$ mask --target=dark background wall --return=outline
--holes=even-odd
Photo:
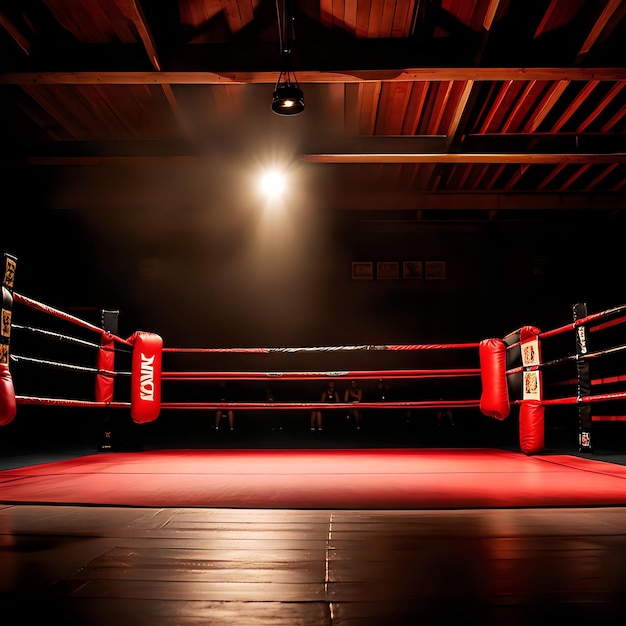
[[[6,207],[0,241],[4,250],[19,257],[16,290],[59,308],[87,307],[120,309],[121,332],[129,334],[138,328],[160,333],[169,345],[287,345],[469,341],[503,334],[526,323],[546,327],[568,321],[573,303],[586,300],[593,310],[621,303],[624,266],[621,223],[588,223],[571,218],[557,223],[420,223],[402,216],[393,220],[381,213],[360,213],[322,210],[314,205],[286,207],[283,214],[268,217],[254,206],[232,206],[218,197],[204,206],[175,199],[143,204],[124,193],[124,185],[110,200],[93,194],[64,203],[64,194],[54,193],[58,180],[25,181],[21,198]],[[445,260],[446,280],[351,280],[351,261]]]
[[[120,175],[95,179],[92,172],[72,170],[70,175],[39,171],[36,176],[17,169],[13,182],[23,191],[5,211],[0,240],[4,251],[18,256],[15,291],[98,324],[101,309],[119,310],[119,334],[125,337],[140,329],[161,334],[167,347],[275,347],[366,344],[449,343],[477,342],[486,337],[500,337],[528,323],[545,330],[569,323],[574,302],[587,302],[592,312],[623,303],[622,277],[624,273],[620,224],[586,223],[571,219],[556,222],[420,223],[403,214],[326,210],[298,196],[277,215],[215,189],[152,177],[128,179]],[[168,357],[171,369],[247,370],[337,369],[463,366],[457,355],[439,354],[437,363],[431,354],[394,352],[390,355],[354,354],[265,358]],[[446,261],[446,279],[352,280],[352,261],[405,261]],[[54,386],[55,376],[22,375],[17,377],[18,393],[32,393],[29,387]],[[62,347],[60,361],[72,357],[71,349]],[[13,321],[22,322],[22,308],[16,308]],[[14,335],[12,350],[19,350],[21,338]],[[84,382],[89,395],[93,381]],[[40,322],[47,329],[49,318]]]

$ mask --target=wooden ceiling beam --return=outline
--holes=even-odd
[[[593,153],[458,153],[416,154],[369,153],[351,154],[346,153],[342,154],[304,154],[300,156],[301,160],[308,162],[321,163],[351,163],[355,164],[370,163],[498,163],[521,164],[588,164],[626,163],[626,153],[601,154]]]
[[[298,70],[298,83],[354,83],[384,81],[516,81],[540,80],[545,81],[586,81],[590,80],[609,81],[626,81],[626,67],[566,68],[551,67],[535,68],[458,68],[415,68],[392,70],[373,70],[321,71]],[[0,73],[0,84],[21,85],[38,85],[125,84],[255,84],[275,84],[278,71],[177,72],[138,71],[112,72],[10,72]]]
[[[31,44],[29,40],[3,11],[0,11],[0,25],[9,35],[26,56],[30,55],[31,49]]]
[[[135,27],[144,47],[151,64],[155,70],[161,71],[161,63],[158,52],[156,43],[148,24],[142,8],[135,0],[129,0],[127,7],[129,16]]]
[[[583,57],[587,54],[608,28],[613,28],[617,25],[618,21],[613,19],[619,9],[623,9],[623,0],[609,0],[598,20],[593,25],[587,38],[578,54],[577,62],[581,61]]]
[[[403,153],[334,154],[327,153],[323,154],[301,154],[300,160],[311,163],[330,164],[398,164],[423,163],[464,164],[604,164],[626,164],[626,153],[603,154],[581,153],[554,153],[548,154],[526,153]],[[140,155],[56,156],[52,155],[40,156],[25,156],[21,160],[31,165],[90,165],[135,164],[139,163],[195,161],[202,158],[191,154]]]

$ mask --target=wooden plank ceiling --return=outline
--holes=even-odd
[[[495,221],[523,215],[546,216],[562,210],[590,210],[613,217],[625,209],[626,161],[626,2],[620,0],[222,0],[26,0],[0,4],[0,134],[2,158],[36,168],[120,165],[132,167],[145,161],[179,163],[200,158],[228,158],[265,143],[285,145],[299,162],[325,178],[325,201],[334,208],[356,211],[410,211],[416,219],[458,219],[459,212],[474,220]],[[270,112],[271,97],[288,48],[294,74],[305,94],[306,110],[298,117],[284,118]]]

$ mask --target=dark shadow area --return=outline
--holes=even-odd
[[[16,420],[0,429],[0,469],[92,454],[174,449],[372,449],[492,448],[519,451],[518,422],[515,411],[502,422],[482,415],[478,409],[458,409],[453,412],[453,422],[437,419],[437,410],[364,410],[359,430],[343,409],[327,410],[322,431],[309,431],[309,410],[235,410],[235,426],[231,432],[225,419],[219,431],[214,428],[214,412],[197,410],[165,411],[151,424],[135,424],[125,410],[91,410],[54,407],[20,407]],[[592,453],[579,453],[575,410],[561,407],[559,411],[551,411],[546,415],[545,434],[545,453],[579,455],[599,460],[626,465],[626,433],[622,422],[606,422],[594,424],[594,447]]]

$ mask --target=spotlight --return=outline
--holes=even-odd
[[[286,80],[281,83],[280,77],[273,94],[272,109],[276,114],[285,116],[290,115],[296,115],[302,113],[305,107],[303,93],[297,83],[292,83],[287,75]]]
[[[273,94],[272,109],[274,113],[284,116],[297,115],[303,112],[305,106],[303,93],[299,86],[295,73],[292,69],[291,58],[292,51],[291,44],[294,37],[294,27],[289,0],[282,0],[281,4],[276,0],[279,39],[281,54],[281,70]]]
[[[285,189],[286,185],[285,177],[281,172],[274,170],[265,173],[260,180],[260,189],[266,197],[275,198],[281,196]]]

